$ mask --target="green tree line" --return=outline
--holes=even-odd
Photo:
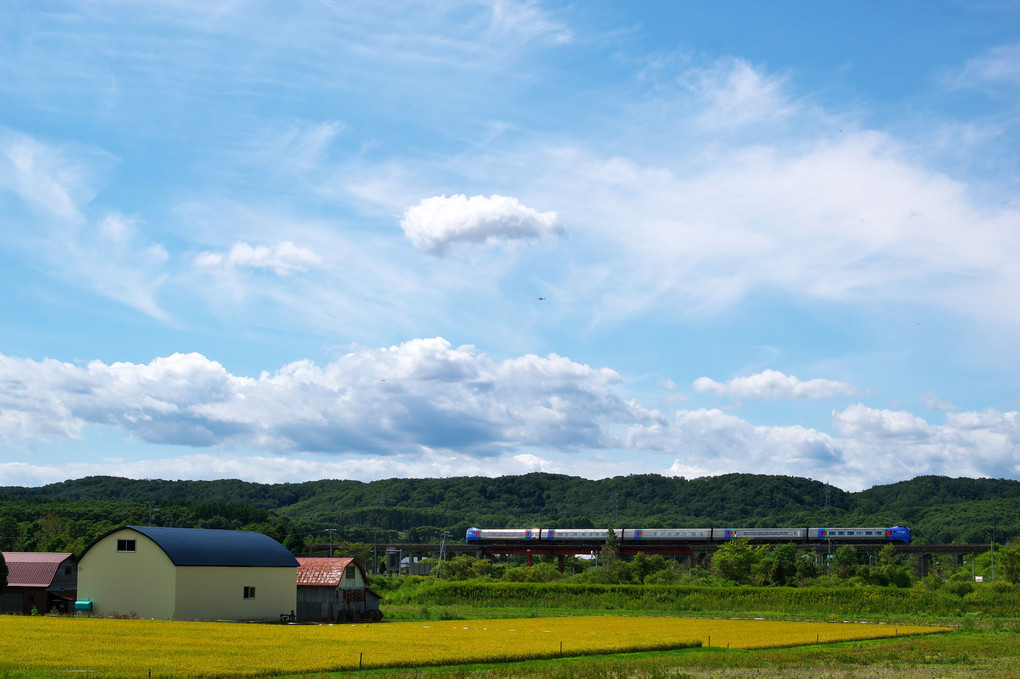
[[[113,477],[91,477],[36,487],[0,487],[0,545],[6,550],[80,551],[98,536],[123,524],[262,530],[289,543],[296,551],[321,549],[330,540],[352,543],[393,542],[436,542],[444,532],[461,541],[468,526],[582,528],[610,525],[634,527],[721,527],[909,525],[917,543],[991,543],[994,524],[995,540],[1001,544],[1020,535],[1020,482],[1000,479],[957,479],[929,476],[852,493],[809,479],[769,475],[736,474],[694,479],[643,474],[594,480],[555,474],[535,473],[516,476],[431,479],[390,479],[370,482],[330,480],[291,484],[254,484],[236,480],[206,481],[131,480]]]

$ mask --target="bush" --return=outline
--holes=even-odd
[[[974,591],[974,586],[971,582],[965,581],[952,581],[943,585],[943,591],[961,597],[961,598]]]
[[[505,582],[522,582],[537,583],[552,582],[561,579],[563,576],[554,565],[547,563],[539,563],[529,567],[525,566],[508,568],[503,572],[502,579]]]

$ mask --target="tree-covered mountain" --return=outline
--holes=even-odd
[[[0,487],[0,547],[78,551],[104,531],[126,523],[262,530],[295,546],[319,539],[357,541],[384,540],[433,541],[445,530],[455,539],[462,539],[466,527],[556,527],[621,526],[662,527],[894,525],[903,524],[913,527],[916,540],[928,542],[987,542],[993,529],[1001,543],[1020,534],[1020,482],[1010,480],[955,478],[927,476],[852,493],[809,479],[768,475],[734,474],[693,479],[652,475],[636,475],[595,480],[536,472],[519,476],[428,479],[389,479],[371,482],[330,480],[291,484],[259,484],[233,480],[211,481],[132,480],[113,477],[88,477],[35,488]]]

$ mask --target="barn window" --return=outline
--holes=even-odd
[[[255,599],[255,586],[245,586],[243,589],[243,599]]]
[[[354,580],[355,576],[355,569],[353,565],[348,565],[344,571],[344,579],[349,580]]]
[[[132,539],[117,539],[117,552],[136,552],[136,540]]]

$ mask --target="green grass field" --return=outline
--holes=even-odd
[[[758,651],[715,649],[696,649],[679,652],[660,652],[489,665],[472,665],[409,671],[381,671],[343,675],[380,679],[394,678],[443,679],[449,677],[477,679],[691,679],[695,678],[754,679],[918,679],[969,677],[1004,679],[1020,679],[1020,634],[1015,631],[975,630],[948,634]]]

